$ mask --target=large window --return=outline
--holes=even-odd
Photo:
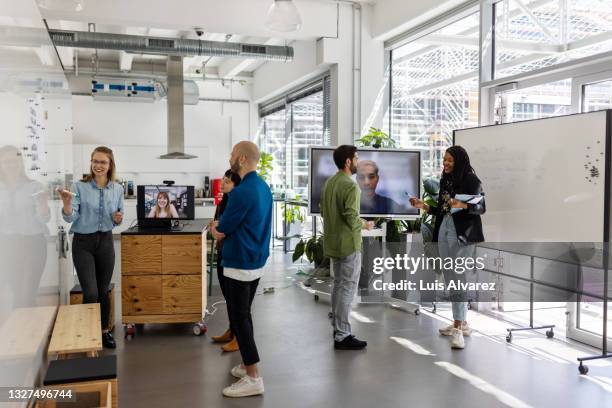
[[[567,79],[543,84],[518,90],[504,91],[496,93],[495,109],[496,117],[496,123],[504,123],[544,118],[549,117],[563,115],[571,113],[571,80]]]
[[[320,145],[329,144],[329,141],[324,141],[323,110],[323,92],[320,91],[316,93],[291,103],[292,120],[291,121],[291,143],[286,146],[290,149],[291,161],[291,187],[298,194],[306,197],[308,185],[308,147],[312,145]]]
[[[424,178],[440,174],[443,152],[452,142],[453,130],[468,127],[546,118],[554,116],[612,108],[612,0],[511,0],[467,1],[442,16],[391,40],[386,46],[390,53],[390,98],[384,127],[402,148],[414,148],[422,150]],[[546,315],[546,319],[566,328],[568,337],[597,347],[601,345],[603,307],[601,303],[582,300],[554,309],[558,316]],[[539,304],[535,309],[538,314],[546,313],[547,305]]]
[[[612,1],[592,0],[566,0],[562,1],[528,0],[503,0],[495,4],[496,23],[495,28],[495,43],[496,55],[495,79],[523,73],[612,50]]]
[[[418,149],[422,151],[424,178],[440,173],[444,150],[452,144],[452,133],[454,129],[477,126],[478,122],[478,34],[479,14],[475,13],[418,40],[392,50],[392,87],[391,106],[389,115],[391,136],[404,148]]]
[[[328,145],[330,141],[324,123],[325,109],[323,86],[323,80],[318,86],[309,86],[307,91],[303,95],[299,93],[283,98],[281,105],[276,101],[276,108],[269,113],[262,109],[262,124],[258,138],[261,150],[274,156],[272,176],[270,182],[274,190],[291,190],[302,197],[306,197],[308,186],[308,147],[312,145]]]
[[[266,116],[262,119],[263,123],[262,133],[260,135],[260,147],[263,151],[272,155],[273,159],[273,170],[269,182],[273,188],[280,188],[285,184],[285,180],[287,169],[286,151],[287,137],[285,132],[286,112],[285,108]]]

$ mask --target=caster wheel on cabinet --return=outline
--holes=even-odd
[[[193,327],[193,331],[194,335],[199,336],[204,335],[207,331],[207,325],[203,323],[195,323]]]
[[[124,326],[124,336],[126,340],[131,340],[134,338],[135,334],[135,329],[134,325],[129,324]]]

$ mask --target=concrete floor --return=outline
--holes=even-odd
[[[210,343],[209,335],[222,333],[227,326],[226,305],[221,305],[209,321],[209,333],[198,338],[191,333],[192,325],[146,325],[131,342],[123,339],[118,309],[116,330],[120,405],[124,407],[312,407],[435,407],[458,406],[483,407],[612,407],[612,366],[591,364],[588,378],[578,375],[576,365],[560,359],[544,358],[504,343],[503,338],[481,335],[468,337],[464,351],[451,351],[447,338],[439,337],[437,330],[444,322],[425,313],[418,316],[381,305],[360,305],[352,322],[355,334],[369,343],[365,351],[334,351],[328,317],[329,303],[314,301],[313,296],[297,285],[296,269],[281,252],[274,252],[270,269],[259,288],[276,286],[275,293],[257,296],[254,303],[254,322],[266,392],[263,396],[239,399],[224,398],[220,390],[234,381],[228,371],[241,360],[239,353],[223,354],[218,345]],[[558,340],[543,340],[560,344]],[[212,297],[209,305],[219,298]]]

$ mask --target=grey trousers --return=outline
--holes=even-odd
[[[334,274],[334,281],[331,300],[332,304],[332,312],[333,316],[332,325],[334,329],[334,337],[335,341],[341,341],[351,334],[351,326],[349,320],[349,315],[351,311],[351,305],[356,293],[361,270],[361,252],[358,251],[346,257],[342,258],[331,258]]]
[[[474,258],[476,247],[474,244],[465,244],[460,242],[457,236],[453,219],[450,214],[446,214],[443,219],[438,236],[438,250],[441,258]],[[452,311],[453,319],[459,321],[465,321],[467,313],[467,291],[463,290],[449,290],[452,307]],[[466,283],[466,272],[460,273],[451,270],[443,269],[446,284],[451,280]]]

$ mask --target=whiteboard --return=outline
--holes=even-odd
[[[472,165],[483,184],[487,211],[482,217],[485,239],[489,242],[603,242],[605,228],[604,211],[607,191],[605,187],[607,136],[607,110],[589,113],[454,131],[455,144],[463,146],[468,152]]]

